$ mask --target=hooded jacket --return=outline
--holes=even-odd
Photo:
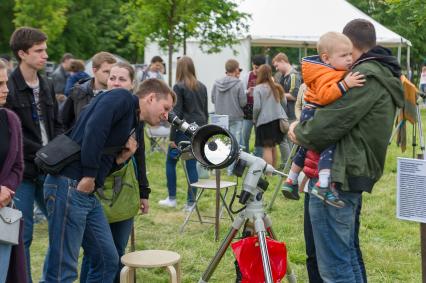
[[[336,144],[336,150],[334,154],[331,176],[333,181],[342,185],[342,190],[358,192],[366,191],[370,193],[374,185],[382,175],[384,166],[388,142],[391,135],[396,108],[403,106],[404,100],[402,87],[400,79],[400,68],[395,57],[391,56],[390,50],[377,46],[367,53],[362,55],[354,65],[352,71],[364,74],[366,81],[363,87],[351,88],[346,95],[331,104],[317,110],[313,119],[300,123],[295,129],[296,138],[302,146],[320,152],[332,144]]]
[[[333,68],[333,66],[323,63],[318,55],[302,58],[302,74],[304,82],[307,86],[307,90],[304,95],[304,98],[306,102],[321,106],[328,105],[346,94],[347,89],[345,85],[341,82],[345,75],[346,71],[339,71]]]
[[[242,109],[247,103],[247,98],[243,84],[238,78],[230,76],[226,76],[222,78],[217,80],[216,80],[213,86],[211,96],[212,103],[215,104],[215,113],[221,115],[228,115],[230,121],[239,120],[243,120],[244,114]]]

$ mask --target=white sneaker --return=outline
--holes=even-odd
[[[162,206],[169,207],[176,207],[177,205],[176,199],[170,199],[169,197],[165,198],[167,199],[161,200],[157,203]]]
[[[186,212],[191,212],[195,207],[195,203],[191,205],[185,204],[185,206],[183,207],[183,211]]]

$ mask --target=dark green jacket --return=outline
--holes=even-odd
[[[319,152],[333,144],[337,145],[334,155],[331,175],[333,182],[343,184],[342,190],[371,192],[374,184],[382,176],[388,143],[391,135],[396,107],[403,107],[403,92],[401,83],[399,78],[394,76],[389,69],[373,60],[358,64],[352,71],[357,71],[365,75],[366,81],[363,87],[351,88],[345,96],[331,104],[316,111],[314,119],[300,123],[295,129],[295,133],[300,144],[305,147]]]

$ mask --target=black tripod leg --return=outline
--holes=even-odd
[[[235,237],[239,230],[246,220],[244,215],[239,214],[235,219],[230,230],[229,231],[227,235],[222,242],[218,250],[206,269],[202,275],[202,276],[198,282],[203,283],[208,282],[227,249],[232,241]]]

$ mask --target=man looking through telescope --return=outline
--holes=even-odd
[[[359,72],[365,75],[366,82],[362,87],[350,89],[346,96],[327,106],[317,110],[314,119],[300,123],[294,123],[290,126],[289,137],[296,143],[318,152],[332,144],[337,144],[332,169],[332,181],[336,186],[341,198],[345,203],[345,207],[340,209],[324,205],[318,198],[310,198],[309,208],[317,258],[320,274],[324,282],[365,282],[366,278],[361,261],[360,251],[356,247],[358,235],[357,218],[363,192],[371,192],[374,185],[382,175],[383,171],[388,141],[391,135],[396,107],[402,107],[404,99],[401,83],[399,78],[401,71],[395,57],[391,56],[390,50],[376,45],[376,36],[374,27],[371,22],[361,19],[354,19],[346,25],[343,32],[353,42],[353,51],[352,55],[355,63],[352,68],[352,72]],[[313,186],[319,176],[311,176],[307,175],[311,178],[309,185]]]

